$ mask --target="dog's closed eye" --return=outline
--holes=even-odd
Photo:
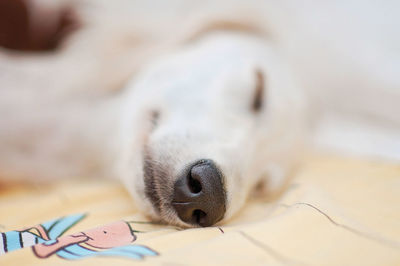
[[[264,96],[265,92],[265,84],[264,86],[265,80],[264,75],[262,71],[258,69],[257,69],[255,73],[256,78],[255,89],[252,104],[252,109],[254,112],[258,112],[262,109],[264,104],[263,101]]]

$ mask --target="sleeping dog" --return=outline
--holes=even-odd
[[[236,2],[212,1],[199,5],[172,0],[167,6],[155,8],[149,4],[129,1],[80,1],[72,3],[37,0],[21,1],[25,13],[30,14],[25,20],[29,33],[24,45],[15,45],[18,41],[6,41],[0,59],[1,94],[0,99],[0,176],[6,180],[28,180],[41,182],[57,178],[78,176],[113,177],[121,179],[143,212],[156,220],[184,227],[209,226],[228,220],[241,208],[251,193],[273,193],[281,188],[301,157],[304,144],[310,135],[310,121],[318,121],[321,113],[374,114],[378,121],[389,121],[391,128],[399,126],[398,116],[392,114],[399,109],[390,99],[398,99],[398,92],[390,89],[398,84],[395,75],[371,70],[364,54],[372,51],[353,52],[351,61],[339,57],[355,47],[352,41],[344,24],[334,20],[347,7],[336,4],[334,9],[313,5],[326,19],[309,12],[310,6],[292,9],[285,3],[270,3],[263,1]],[[81,27],[60,39],[70,22]],[[381,67],[390,67],[386,54],[379,54]],[[44,21],[41,12],[52,13],[53,22]],[[362,148],[371,138],[359,136]],[[326,36],[337,41],[333,46],[326,42]],[[377,95],[381,96],[383,105],[373,102]],[[323,23],[323,31],[310,26]],[[372,47],[377,37],[370,32]],[[376,85],[382,85],[383,92],[374,90]],[[365,94],[357,94],[361,87]],[[11,49],[27,50],[22,53]],[[340,143],[347,141],[340,136]],[[39,53],[28,52],[46,50]]]

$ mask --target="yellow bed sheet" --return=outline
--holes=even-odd
[[[299,171],[286,191],[274,201],[253,198],[238,215],[228,223],[217,227],[181,230],[170,226],[137,223],[148,220],[138,212],[132,200],[125,190],[118,182],[102,180],[71,180],[45,186],[28,187],[20,185],[1,185],[0,190],[0,232],[19,229],[52,219],[77,213],[85,213],[86,216],[66,232],[71,234],[119,220],[129,221],[134,230],[138,230],[136,244],[145,246],[156,252],[156,256],[146,256],[140,260],[113,256],[88,258],[71,261],[54,256],[44,259],[37,258],[33,253],[31,248],[26,248],[0,256],[0,265],[60,265],[73,263],[77,265],[123,265],[128,264],[153,265],[330,265],[400,265],[400,164],[318,155],[307,158],[304,165]]]

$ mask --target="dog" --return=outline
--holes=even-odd
[[[355,140],[334,134],[350,128],[330,121],[350,121],[351,129],[371,127],[377,130],[376,134],[357,135],[358,144],[352,152],[398,158],[397,148],[387,152],[379,143],[372,149],[366,144],[384,139],[398,146],[399,107],[396,102],[400,92],[391,89],[400,84],[387,49],[382,49],[377,29],[354,36],[346,23],[336,19],[345,11],[352,11],[352,5],[336,4],[329,8],[319,5],[256,1],[242,2],[205,2],[202,6],[175,1],[156,9],[148,3],[122,1],[110,3],[106,1],[60,2],[49,9],[57,14],[66,14],[65,10],[74,10],[73,19],[80,28],[49,46],[36,46],[30,50],[59,47],[52,52],[33,53],[4,50],[0,56],[1,89],[0,102],[0,176],[7,181],[29,180],[39,182],[76,176],[113,177],[122,180],[141,210],[155,220],[183,227],[210,226],[228,221],[240,210],[250,194],[271,194],[282,188],[293,170],[299,163],[313,133],[321,146],[336,144],[340,148]],[[352,27],[364,29],[367,15],[373,11],[373,4],[363,3],[368,11],[351,13],[347,18],[359,13]],[[380,60],[379,65],[393,72],[377,71],[366,56],[372,52]],[[34,2],[36,15],[48,3],[43,0]],[[357,52],[358,39],[372,42]],[[60,29],[41,33],[52,37]],[[351,60],[343,60],[342,55],[351,56]],[[382,101],[376,102],[378,94]]]

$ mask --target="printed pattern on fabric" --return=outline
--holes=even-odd
[[[136,234],[138,231],[133,230],[130,224],[124,221],[118,221],[107,225],[70,235],[62,236],[66,231],[87,216],[84,214],[76,214],[52,220],[23,230],[17,230],[5,232],[0,234],[0,255],[13,251],[27,247],[31,247],[34,254],[39,258],[47,258],[54,255],[64,259],[73,260],[90,257],[103,256],[124,257],[134,259],[141,259],[147,256],[157,256],[157,252],[145,246],[132,244],[137,238]]]

